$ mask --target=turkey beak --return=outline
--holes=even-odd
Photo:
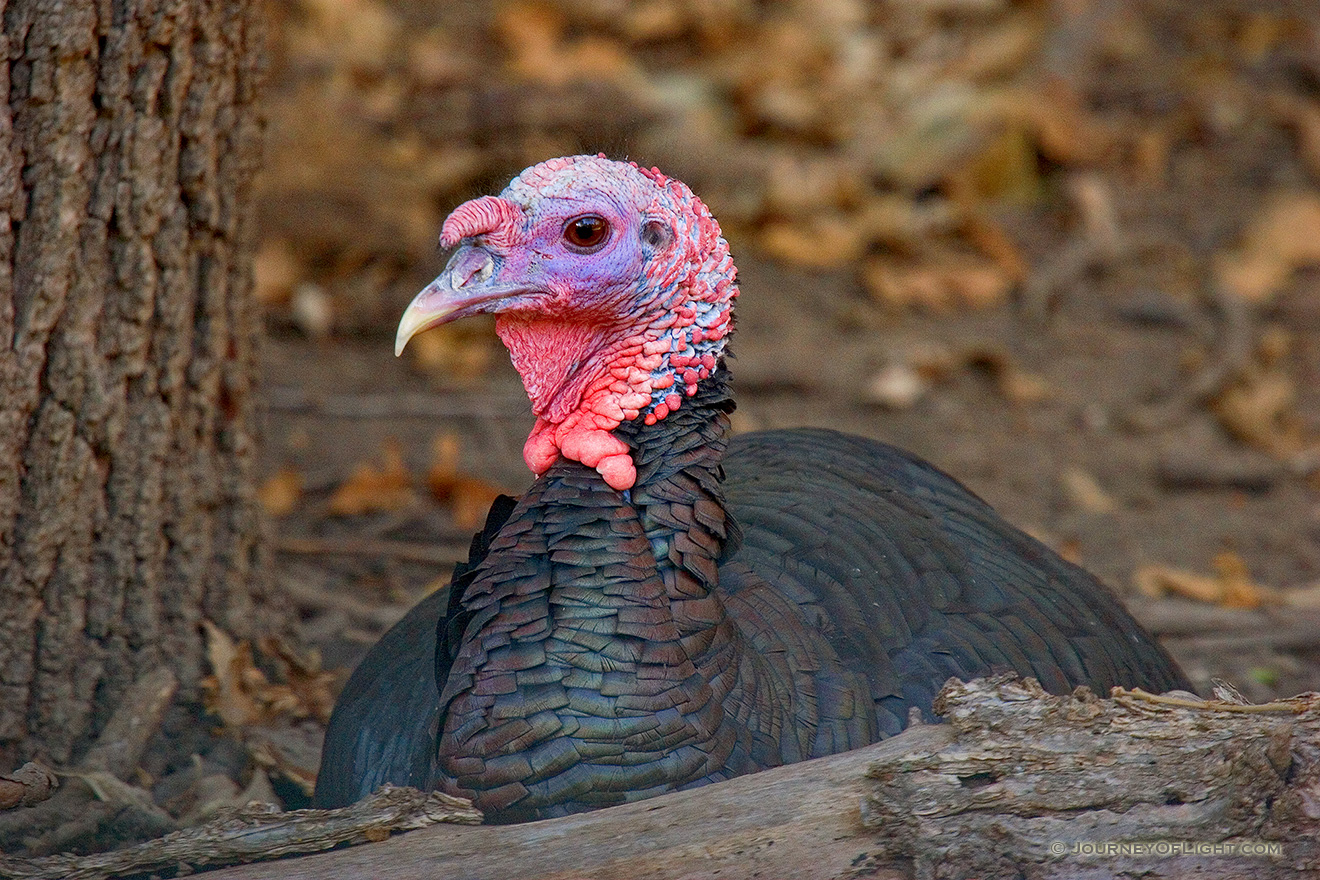
[[[401,355],[409,340],[422,331],[463,317],[485,311],[488,304],[526,291],[525,286],[503,283],[493,280],[496,273],[496,257],[483,248],[469,244],[463,246],[455,253],[442,273],[417,295],[402,315],[396,334],[395,353]]]

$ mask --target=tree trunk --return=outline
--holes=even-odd
[[[267,604],[254,490],[254,386],[258,324],[251,288],[252,180],[259,159],[261,127],[255,101],[263,57],[256,0],[1,1],[0,56],[0,277],[0,763],[11,767],[32,755],[64,763],[97,732],[134,679],[152,667],[169,666],[189,696],[203,671],[202,617],[240,636],[262,627]]]

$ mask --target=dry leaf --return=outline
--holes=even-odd
[[[1111,495],[1102,488],[1097,480],[1089,473],[1079,468],[1070,466],[1064,469],[1061,475],[1062,486],[1071,503],[1078,508],[1089,513],[1104,514],[1113,513],[1118,509],[1118,505]]]
[[[339,675],[321,670],[319,652],[303,658],[277,637],[268,637],[262,640],[263,651],[274,658],[287,682],[274,684],[255,663],[251,645],[245,641],[237,643],[226,633],[210,621],[203,621],[212,673],[201,680],[204,707],[220,718],[225,728],[248,735],[257,730],[288,725],[291,720],[314,718],[323,724],[328,721],[334,701],[333,687]]]
[[[314,790],[324,732],[323,725],[306,722],[255,727],[245,731],[244,743],[253,759],[259,766],[278,773],[295,784],[309,797]]]
[[[1266,303],[1282,290],[1297,269],[1320,264],[1320,194],[1313,192],[1292,192],[1275,196],[1252,220],[1238,248],[1216,256],[1214,263],[1215,275],[1225,289],[1253,303]]]
[[[962,309],[983,309],[997,307],[1006,301],[1014,282],[1000,267],[984,262],[955,261],[937,265],[901,265],[889,260],[876,258],[867,262],[863,269],[863,281],[874,298],[888,307],[898,309],[915,307],[939,313],[945,313]]]
[[[1086,107],[1083,95],[1063,78],[1055,77],[1050,80],[1034,101],[1027,102],[1022,105],[1027,112],[1042,154],[1047,158],[1061,164],[1075,164],[1093,161],[1110,148],[1112,136]]]
[[[970,242],[987,257],[991,259],[1007,279],[1013,284],[1020,284],[1027,278],[1028,266],[1020,250],[1000,225],[989,219],[973,213],[967,220],[963,228],[964,233]]]
[[[1306,444],[1300,419],[1296,412],[1296,387],[1291,377],[1280,370],[1256,369],[1228,387],[1212,401],[1211,408],[1227,430],[1245,443],[1279,457],[1289,457],[1304,448]]]
[[[427,475],[427,484],[434,498],[450,508],[456,525],[464,529],[475,529],[481,526],[493,501],[501,492],[497,487],[476,478],[460,474],[457,467],[459,458],[459,441],[455,435],[443,433],[434,437],[432,464]]]
[[[1169,593],[1203,602],[1233,608],[1258,608],[1264,601],[1277,599],[1277,594],[1254,583],[1250,578],[1244,561],[1236,553],[1225,551],[1216,555],[1214,562],[1215,576],[1206,576],[1160,564],[1142,566],[1134,574],[1135,585],[1142,594],[1157,599]]]
[[[303,478],[300,472],[290,467],[285,467],[264,482],[258,490],[258,500],[268,515],[276,517],[285,516],[294,509],[301,498],[303,486]]]
[[[1253,582],[1250,577],[1244,560],[1237,554],[1231,551],[1222,551],[1216,555],[1213,563],[1217,577],[1223,586],[1223,594],[1220,602],[1223,606],[1233,608],[1255,608],[1260,606],[1266,597],[1267,592]]]
[[[1161,564],[1150,564],[1138,568],[1133,575],[1134,583],[1139,592],[1148,597],[1159,598],[1171,593],[1180,596],[1214,604],[1219,602],[1223,594],[1223,587],[1216,578],[1197,574]]]
[[[285,303],[291,298],[293,290],[305,273],[290,244],[282,239],[264,240],[254,258],[254,293],[258,301],[266,307]]]
[[[226,728],[239,729],[262,720],[266,715],[266,703],[255,694],[270,685],[265,675],[255,666],[250,644],[246,642],[237,643],[226,633],[209,620],[202,620],[206,636],[208,658],[213,672],[201,680],[203,703],[207,710],[218,716]]]
[[[262,651],[275,659],[293,700],[290,716],[294,718],[314,717],[323,723],[327,723],[334,705],[339,674],[322,669],[320,651],[314,648],[305,656],[299,654],[279,636],[265,636],[261,642]]]
[[[399,444],[391,440],[382,445],[380,466],[370,462],[360,462],[350,477],[336,490],[329,503],[329,511],[334,515],[350,516],[379,511],[397,511],[414,503],[411,478],[406,469]]]
[[[861,257],[867,244],[864,227],[854,218],[834,212],[793,221],[778,221],[767,224],[760,234],[759,244],[770,257],[808,268],[827,269],[840,267],[856,261]]]

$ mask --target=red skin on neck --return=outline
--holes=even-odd
[[[651,391],[659,385],[650,372],[662,363],[657,349],[669,350],[669,340],[657,340],[658,333],[647,328],[629,333],[608,326],[547,317],[506,314],[497,318],[497,330],[522,378],[537,419],[524,447],[524,459],[531,470],[539,476],[551,467],[561,454],[597,470],[610,486],[621,491],[632,487],[637,477],[627,444],[610,433],[625,421],[636,419],[651,402]]]

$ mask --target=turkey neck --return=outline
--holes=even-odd
[[[639,476],[628,493],[613,491],[594,470],[563,458],[537,480],[500,531],[463,589],[459,620],[466,622],[459,645],[440,648],[441,722],[438,750],[439,787],[468,798],[497,822],[542,818],[610,805],[749,771],[753,746],[745,726],[726,716],[724,705],[747,705],[744,648],[717,592],[718,560],[733,527],[726,516],[720,482],[731,400],[722,368],[676,411],[649,427],[639,418],[615,431],[631,448]]]

